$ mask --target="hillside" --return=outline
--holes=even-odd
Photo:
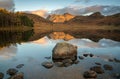
[[[75,17],[75,16],[68,13],[64,13],[63,15],[53,14],[54,15],[49,15],[47,18],[47,20],[49,20],[56,23],[61,23],[67,21],[68,21],[73,18]]]
[[[11,27],[15,28],[13,27],[21,27],[26,26],[33,27],[33,23],[34,24],[31,18],[30,20],[27,16],[23,15],[23,13],[19,12],[12,12],[8,11],[5,9],[0,8],[0,27],[2,28],[7,27],[7,28]]]
[[[108,16],[104,16],[100,14],[102,13],[97,12],[89,16],[77,16],[66,22],[64,23],[69,24],[81,24],[90,25],[88,24],[95,25],[112,25],[119,26],[120,24],[120,13]]]
[[[34,26],[37,27],[49,25],[53,24],[52,23],[51,21],[45,19],[40,16],[33,14],[27,13],[25,13],[23,14],[27,16],[34,21]]]

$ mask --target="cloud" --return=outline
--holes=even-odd
[[[1,49],[0,50],[0,57],[4,58],[2,59],[7,59],[11,58],[15,56],[17,51],[17,47],[13,46],[9,46],[11,47],[5,47]]]
[[[8,10],[13,11],[15,9],[15,5],[13,0],[0,0],[0,8],[4,8]]]
[[[83,2],[81,1],[85,2],[89,2],[91,0],[76,0],[73,2]]]
[[[48,17],[48,11],[46,10],[35,10],[37,11],[33,11],[30,13],[38,15],[45,18],[47,15]]]
[[[110,15],[118,13],[120,13],[120,6],[107,6],[99,5],[95,5],[93,6],[86,7],[76,6],[70,6],[63,8],[55,10],[50,13],[55,14],[59,14],[70,13],[74,15],[82,15],[96,12],[100,12],[104,15]]]
[[[25,11],[26,13],[30,13],[38,15],[44,18],[46,18],[49,14],[47,10],[37,10],[35,11]]]

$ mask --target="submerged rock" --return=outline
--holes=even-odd
[[[4,77],[4,75],[1,71],[0,73],[0,79],[3,79]]]
[[[46,68],[48,68],[48,69],[53,67],[53,63],[51,62],[43,62],[42,65],[43,66]]]
[[[83,56],[79,56],[79,59],[83,60],[85,58]]]
[[[80,61],[79,60],[75,60],[74,63],[74,64],[78,64]]]
[[[95,67],[91,67],[90,70],[92,70],[99,74],[105,73],[104,72],[104,70],[99,66],[93,66]]]
[[[65,67],[71,66],[73,63],[74,62],[70,59],[66,59],[62,61]]]
[[[64,65],[65,64],[68,63],[72,64],[74,62],[70,59],[66,59],[62,61]]]
[[[25,65],[24,64],[20,64],[15,67],[17,68],[21,68]]]
[[[112,76],[118,79],[120,79],[120,73],[116,73]]]
[[[96,65],[101,65],[101,63],[95,62]]]
[[[10,79],[24,79],[24,74],[22,73],[18,73],[14,75],[9,78]]]
[[[54,62],[57,67],[67,67],[72,65],[73,64],[78,64],[80,62],[78,60],[74,60],[74,61],[71,59],[63,59],[65,60],[60,60],[54,61]]]
[[[95,55],[93,54],[89,54],[90,57],[93,57]]]
[[[46,59],[51,59],[51,56],[47,57],[44,58]]]
[[[114,61],[120,63],[120,60],[116,58],[114,58]]]
[[[90,54],[83,54],[84,57],[86,57]]]
[[[61,43],[57,43],[55,47],[53,49],[53,53],[52,54],[53,60],[66,59],[73,59],[71,60],[76,59],[77,55],[77,46],[64,42]]]
[[[105,70],[113,70],[113,67],[110,65],[106,64],[103,66]]]
[[[108,59],[109,62],[113,62],[115,60],[113,59]]]
[[[15,75],[15,74],[19,71],[13,68],[11,68],[7,70],[7,74],[9,74],[11,76]]]
[[[55,66],[60,67],[64,67],[64,66],[63,62],[55,62]]]
[[[85,77],[83,78],[96,78],[97,77],[97,73],[94,71],[90,70],[85,72],[84,72],[83,76]]]

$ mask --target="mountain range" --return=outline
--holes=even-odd
[[[57,23],[72,24],[77,24],[77,25],[81,24],[85,24],[89,25],[87,24],[98,25],[110,25],[119,26],[120,24],[120,13],[118,13],[113,15],[105,16],[100,13],[100,12],[96,12],[88,16],[81,16],[83,15],[77,16],[73,15],[69,13],[65,13],[60,15],[61,14],[57,15],[59,14],[52,14],[47,16],[49,17],[45,18],[44,18],[38,15],[27,13],[25,13],[27,16],[34,20],[35,24],[35,26],[39,26],[39,24],[44,26],[44,25],[53,23]]]

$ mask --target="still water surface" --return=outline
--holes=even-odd
[[[112,75],[116,73],[120,73],[120,63],[118,62],[111,62],[107,61],[110,59],[114,59],[115,58],[120,59],[120,42],[115,41],[108,39],[102,39],[98,41],[100,42],[95,42],[88,39],[74,39],[67,41],[65,41],[61,39],[55,40],[51,39],[46,36],[42,38],[39,39],[39,40],[27,42],[24,38],[25,38],[23,34],[29,33],[25,36],[29,36],[25,39],[28,39],[33,33],[32,32],[20,33],[16,32],[16,33],[14,36],[14,38],[16,38],[17,37],[18,39],[14,39],[13,38],[11,39],[9,35],[12,33],[7,33],[6,36],[6,38],[4,34],[5,39],[0,39],[1,40],[7,40],[5,41],[0,41],[1,44],[0,45],[1,46],[0,51],[0,72],[3,72],[5,75],[4,79],[6,79],[9,77],[6,73],[6,71],[10,68],[17,68],[15,67],[19,64],[24,64],[24,66],[22,68],[18,69],[19,71],[24,73],[24,79],[84,79],[83,76],[84,71],[89,70],[90,67],[95,66],[95,62],[98,62],[102,64],[102,65],[107,64],[114,66],[112,71],[105,71],[105,73],[101,75],[98,75],[98,79],[115,79]],[[52,57],[52,51],[53,47],[59,42],[67,42],[78,46],[78,56],[82,56],[85,53],[90,53],[94,54],[94,57],[87,57],[83,60],[81,60],[78,58],[76,58],[80,61],[78,64],[74,64],[68,67],[60,67],[54,66],[53,68],[49,69],[44,68],[41,64],[43,62],[47,61],[52,62],[52,58],[48,59],[44,58],[47,57]],[[8,39],[10,39],[9,43],[8,41],[7,43]],[[17,43],[18,41],[19,40],[19,41],[20,44]],[[7,38],[8,36],[9,38]],[[12,40],[14,41],[10,41]],[[12,35],[13,37],[13,34]],[[20,35],[17,35],[18,34]]]

